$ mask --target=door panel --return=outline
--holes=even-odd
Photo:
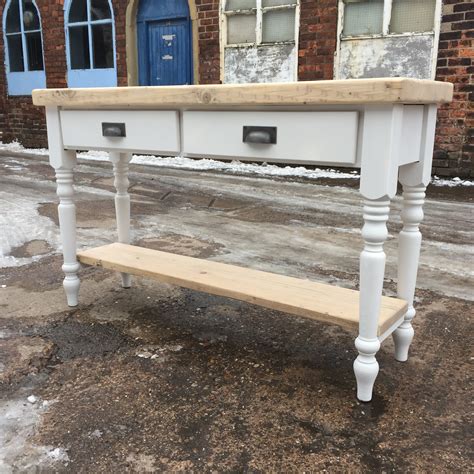
[[[191,84],[190,46],[189,25],[188,20],[176,20],[172,21],[147,22],[148,75],[148,85],[170,85]]]
[[[140,0],[137,15],[138,62],[139,70],[139,84],[144,86],[149,85],[170,85],[189,84],[193,83],[192,62],[191,23],[188,0]]]

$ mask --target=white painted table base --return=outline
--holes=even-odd
[[[360,191],[364,199],[363,212],[364,225],[362,231],[364,246],[360,256],[360,303],[359,334],[355,341],[358,355],[354,363],[354,370],[357,382],[357,398],[362,401],[370,401],[379,368],[376,356],[382,341],[392,333],[395,344],[395,358],[399,361],[406,361],[414,333],[412,321],[416,313],[413,305],[421,241],[419,225],[423,218],[424,193],[430,178],[437,104],[427,103],[414,109],[401,103],[379,104],[370,104],[338,106],[347,111],[356,111],[361,114],[355,167],[361,167]],[[78,265],[76,255],[76,221],[73,197],[73,168],[76,162],[74,151],[66,150],[62,139],[60,105],[46,107],[51,166],[55,167],[59,200],[59,218],[64,259],[63,270],[65,274],[64,286],[69,306],[77,306],[79,290]],[[409,308],[403,320],[380,337],[377,333],[385,267],[385,256],[383,245],[387,238],[387,222],[390,209],[390,202],[396,193],[398,180],[403,185],[403,207],[402,214],[403,228],[399,236],[398,277],[398,296],[407,301]],[[118,242],[130,243],[130,198],[128,192],[128,164],[133,150],[115,150],[111,147],[110,160],[113,164],[116,192],[115,201],[118,235]],[[123,287],[131,287],[130,275],[122,274]],[[308,107],[300,104],[295,110],[325,110],[316,106]],[[418,138],[410,130],[413,126],[415,116],[417,125]],[[265,106],[255,105],[258,110],[270,110]],[[185,111],[194,104],[181,104]],[[316,164],[322,161],[316,161],[309,156],[307,161]],[[208,105],[205,110],[220,110]],[[333,140],[337,140],[337,130],[334,130]],[[272,113],[278,115],[279,111],[272,108]],[[213,140],[211,136],[202,140]]]

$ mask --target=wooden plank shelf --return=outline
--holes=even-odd
[[[116,271],[154,279],[167,283],[199,291],[243,301],[276,310],[315,320],[338,325],[351,330],[357,330],[359,322],[359,292],[334,286],[246,268],[118,243],[89,249],[78,253],[78,260],[84,264],[98,266]],[[378,337],[382,336],[402,319],[407,310],[407,303],[399,298],[383,297],[378,323]]]

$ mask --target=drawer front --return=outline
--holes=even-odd
[[[351,165],[355,164],[357,151],[358,111],[298,112],[253,112],[249,111],[237,112],[188,111],[183,113],[183,153],[189,156],[206,156],[243,159],[272,162],[288,162],[306,164],[340,164]],[[256,143],[254,142],[266,141],[275,143]],[[252,132],[251,138],[247,135]]]
[[[60,112],[63,143],[66,149],[91,149],[142,152],[148,152],[158,154],[177,155],[180,151],[179,126],[179,116],[177,111],[124,111],[64,110]]]

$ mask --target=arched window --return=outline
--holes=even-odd
[[[46,79],[44,69],[41,23],[39,12],[33,0],[8,0],[4,12],[3,25],[6,50],[5,58],[9,95],[30,95],[33,88],[46,88]]]
[[[66,34],[68,65],[68,86],[76,87],[117,86],[115,51],[115,37],[113,11],[109,0],[70,0],[65,2]]]

